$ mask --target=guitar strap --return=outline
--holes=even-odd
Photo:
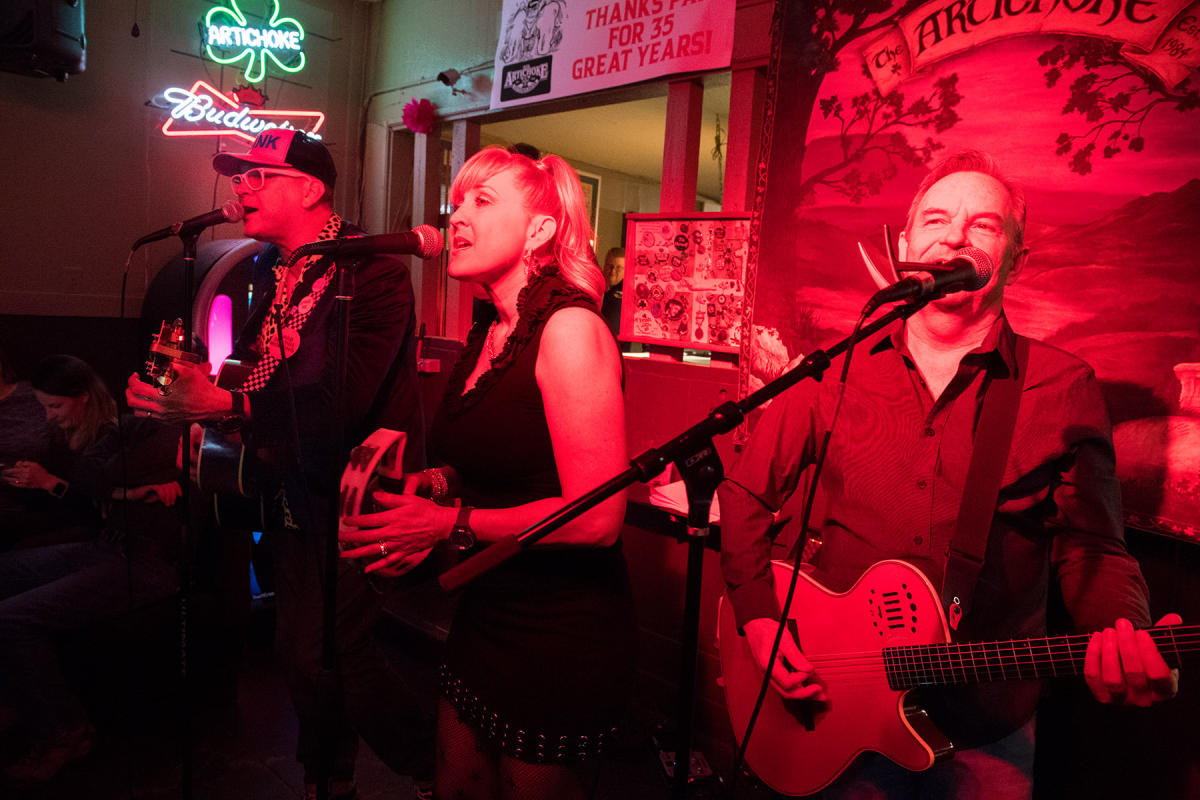
[[[1029,339],[1017,335],[1015,345],[1016,373],[1003,380],[995,380],[986,392],[975,436],[972,456],[968,471],[954,535],[949,547],[942,589],[942,601],[951,630],[955,630],[967,612],[985,557],[988,535],[996,508],[999,490],[1010,449],[1027,368],[1029,352]]]

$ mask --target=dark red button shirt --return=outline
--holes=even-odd
[[[1016,427],[970,618],[973,638],[1010,638],[1043,634],[1047,586],[1055,577],[1078,630],[1098,629],[1124,615],[1140,627],[1149,624],[1145,584],[1137,564],[1125,549],[1109,419],[1092,369],[1075,356],[1034,340]],[[815,519],[824,543],[814,559],[815,577],[834,589],[845,590],[869,565],[886,558],[903,558],[924,571],[935,587],[941,585],[947,549],[954,531],[982,400],[991,376],[1004,377],[1014,368],[1014,333],[1002,317],[979,348],[965,356],[955,377],[935,402],[904,347],[901,330],[858,345],[820,482],[824,515]],[[768,565],[776,515],[796,489],[814,456],[837,404],[839,364],[824,382],[802,382],[776,399],[762,417],[720,492],[723,569],[739,624],[758,617],[779,617]]]

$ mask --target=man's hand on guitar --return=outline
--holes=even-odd
[[[823,687],[816,681],[815,670],[796,644],[789,633],[785,629],[771,676],[771,684],[779,694],[786,698],[824,701],[828,699]],[[743,629],[752,655],[761,670],[765,672],[778,627],[778,621],[768,618],[757,618],[747,622]]]
[[[160,391],[157,387],[144,381],[136,373],[130,376],[126,390],[126,399],[132,409],[149,412],[152,416],[171,422],[217,419],[229,413],[233,401],[230,392],[214,385],[210,378],[210,365],[179,361],[172,366],[174,377],[170,384]]]
[[[1114,626],[1097,632],[1090,638],[1085,656],[1084,671],[1086,683],[1095,697],[1103,703],[1146,706],[1174,697],[1178,690],[1179,670],[1169,668],[1149,634],[1144,631],[1136,630],[1127,619],[1118,619]],[[1182,622],[1180,615],[1172,613],[1164,616],[1155,627],[1177,625]]]

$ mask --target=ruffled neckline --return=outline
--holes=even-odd
[[[482,351],[495,312],[474,325],[468,336],[463,353],[449,377],[442,409],[450,417],[460,416],[476,404],[500,380],[532,340],[548,316],[554,311],[568,303],[582,301],[595,310],[595,303],[589,295],[562,277],[556,264],[543,266],[536,276],[519,291],[517,302],[517,322],[498,355],[480,376],[473,387],[464,393],[465,384]]]

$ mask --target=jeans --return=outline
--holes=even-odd
[[[69,543],[0,553],[0,680],[5,702],[16,708],[29,726],[32,742],[47,742],[55,732],[86,720],[85,711],[63,676],[54,644],[55,635],[115,617],[133,608],[170,596],[178,587],[176,567],[152,556],[128,560],[118,545],[102,541]]]
[[[1031,720],[1018,730],[991,744],[956,752],[953,757],[936,763],[926,771],[909,772],[878,753],[867,753],[861,756],[829,787],[818,796],[823,800],[1029,800],[1032,796],[1035,720]]]

